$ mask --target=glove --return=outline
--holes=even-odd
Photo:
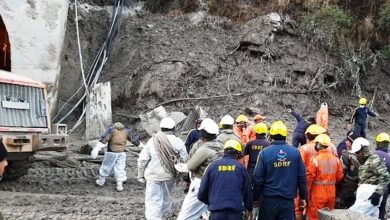
[[[375,206],[378,206],[379,204],[379,203],[381,196],[379,193],[375,192],[367,199],[371,200],[371,204]]]
[[[146,179],[143,177],[139,177],[138,176],[137,181],[143,184],[145,184],[146,183]]]
[[[96,146],[91,152],[91,157],[92,159],[96,159],[98,155],[99,151],[99,150]]]
[[[100,150],[105,147],[105,145],[99,141],[98,142],[95,146],[91,152],[91,157],[92,159],[96,159]]]
[[[178,163],[174,165],[175,168],[178,172],[185,173],[189,172],[188,168],[186,163]]]

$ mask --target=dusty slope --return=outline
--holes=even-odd
[[[150,14],[143,12],[134,13],[128,8],[122,21],[121,31],[113,52],[101,77],[100,81],[111,81],[114,118],[128,123],[137,122],[133,117],[147,110],[172,99],[224,96],[216,99],[176,101],[164,106],[170,110],[180,110],[186,113],[197,104],[204,106],[211,116],[218,119],[228,112],[234,116],[250,108],[268,116],[268,122],[278,119],[285,119],[292,130],[296,121],[286,113],[286,107],[290,106],[307,114],[313,114],[321,102],[328,102],[330,106],[331,118],[330,126],[337,131],[332,133],[337,140],[345,134],[344,121],[351,113],[358,98],[353,88],[354,81],[348,68],[340,74],[336,74],[340,59],[327,55],[323,49],[297,35],[300,31],[294,28],[295,23],[290,21],[277,28],[271,25],[268,18],[258,18],[243,24],[236,24],[225,19],[206,16],[199,14],[190,14],[186,16]],[[384,122],[390,118],[386,110],[390,103],[390,75],[385,65],[379,65],[375,70],[368,66],[366,72],[360,74],[360,84],[362,88],[362,95],[371,98],[376,87],[378,87],[374,106],[385,119],[372,119],[374,130],[386,129]],[[81,34],[87,65],[98,50],[100,40],[105,38],[106,27],[96,28],[97,23],[106,24],[110,15],[102,10],[82,12]],[[77,45],[73,41],[69,41],[64,55],[63,70],[63,85],[61,99],[66,100],[80,86],[81,78],[78,69]],[[72,19],[72,10],[70,10],[68,33],[69,39],[75,36]]]

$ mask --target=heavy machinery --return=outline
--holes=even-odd
[[[8,152],[8,164],[4,176],[5,179],[15,179],[25,175],[32,164],[32,157],[36,151],[61,151],[67,149],[66,141],[67,139],[67,128],[65,124],[51,124],[47,102],[47,96],[46,85],[40,82],[25,77],[1,70],[0,71],[0,135],[5,146]]]

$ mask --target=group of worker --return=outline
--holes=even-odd
[[[269,129],[263,121],[266,117],[256,114],[253,125],[245,115],[240,115],[235,119],[229,115],[225,115],[218,124],[210,118],[196,120],[196,129],[189,132],[184,142],[175,133],[176,122],[167,116],[160,121],[160,131],[155,134],[143,145],[133,131],[118,123],[108,128],[93,151],[93,155],[107,143],[109,147],[99,171],[100,176],[95,183],[102,187],[108,175],[113,169],[117,182],[117,191],[123,191],[122,184],[126,177],[123,153],[126,139],[142,147],[138,160],[138,171],[137,180],[146,185],[145,194],[145,219],[163,219],[171,216],[172,200],[171,193],[176,179],[184,178],[186,195],[176,219],[208,219],[215,220],[244,219],[302,219],[305,212],[308,219],[318,219],[318,209],[347,208],[385,220],[385,210],[390,178],[390,158],[387,152],[390,140],[388,133],[381,133],[376,136],[377,152],[370,152],[369,141],[365,139],[366,131],[367,115],[376,116],[367,106],[367,99],[361,99],[352,117],[355,122],[355,129],[347,134],[347,138],[336,147],[329,136],[327,104],[323,103],[316,116],[305,118],[293,110],[287,110],[296,118],[298,123],[294,131],[292,145],[287,144],[288,128],[282,121],[273,122]]]

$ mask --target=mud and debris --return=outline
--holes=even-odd
[[[267,116],[266,124],[278,119],[284,120],[292,132],[296,121],[286,110],[291,107],[305,115],[314,115],[323,101],[330,105],[330,129],[332,138],[336,144],[343,139],[347,129],[345,120],[356,105],[357,95],[339,88],[331,86],[337,79],[332,75],[338,64],[338,57],[330,57],[322,48],[317,48],[300,37],[294,21],[288,20],[276,22],[265,15],[245,23],[235,23],[225,18],[213,17],[199,13],[181,15],[157,14],[133,10],[132,5],[128,5],[121,22],[121,30],[110,58],[102,73],[100,81],[110,81],[112,85],[113,115],[114,121],[120,121],[135,128],[145,141],[149,136],[142,128],[139,115],[166,103],[163,107],[169,112],[182,112],[187,115],[199,104],[210,116],[218,121],[225,114],[237,115],[246,112],[250,117],[258,113]],[[95,186],[99,165],[98,161],[85,161],[76,159],[88,155],[91,149],[85,142],[82,128],[69,138],[73,145],[64,155],[50,155],[37,160],[25,176],[13,182],[0,182],[0,209],[5,219],[144,219],[144,186],[136,180],[137,152],[129,150],[127,160],[127,181],[122,192],[117,192],[112,178],[102,189]],[[89,66],[104,40],[110,19],[110,8],[100,0],[84,2],[95,5],[91,7],[80,6],[80,33],[85,66]],[[370,120],[368,137],[388,128],[390,97],[390,76],[387,68],[378,66],[365,75],[362,84],[364,95],[371,99],[376,87],[379,97],[373,106],[382,117]],[[60,105],[73,95],[82,81],[77,53],[76,32],[74,25],[74,9],[70,6],[61,72]],[[175,219],[185,195],[182,191],[182,183],[178,182],[173,193],[174,200],[172,216],[167,219]],[[68,102],[70,108],[74,103]],[[71,117],[67,123],[73,122]]]

